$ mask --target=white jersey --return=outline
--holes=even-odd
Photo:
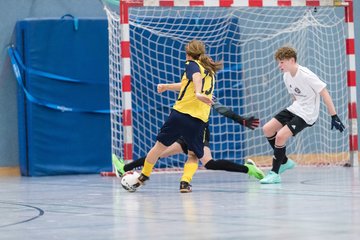
[[[291,76],[290,72],[286,72],[283,77],[284,81],[289,93],[294,96],[295,100],[292,105],[287,108],[287,110],[300,117],[308,124],[310,125],[314,124],[317,119],[319,115],[320,103],[320,92],[326,87],[326,83],[322,81],[311,71],[308,68],[298,65],[298,69],[294,77]]]

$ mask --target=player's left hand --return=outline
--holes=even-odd
[[[243,119],[241,124],[246,127],[251,128],[249,129],[253,130],[259,126],[259,119],[254,117],[255,116],[250,116],[252,117],[246,118]]]
[[[339,130],[340,132],[344,132],[342,131],[346,128],[345,127],[337,115],[336,114],[330,117],[332,118],[331,122],[331,131],[335,126],[335,129]]]

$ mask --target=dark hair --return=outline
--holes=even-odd
[[[222,69],[223,65],[221,61],[215,62],[207,55],[206,56],[205,45],[202,41],[196,40],[191,40],[186,46],[186,53],[190,56],[195,60],[199,60],[201,64],[210,74],[210,75],[214,75],[218,70]]]

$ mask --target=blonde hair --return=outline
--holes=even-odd
[[[205,45],[202,41],[196,40],[191,40],[186,46],[186,53],[190,56],[195,60],[199,60],[202,66],[213,76],[218,70],[222,69],[223,65],[221,61],[215,62],[207,55],[206,54]]]
[[[291,47],[285,46],[280,48],[276,51],[276,52],[274,56],[276,60],[288,60],[292,58],[294,58],[295,62],[297,61],[297,54],[295,49]]]

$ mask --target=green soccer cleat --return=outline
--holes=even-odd
[[[274,184],[281,183],[281,179],[280,175],[272,171],[268,171],[270,172],[262,179],[260,181],[261,184]]]
[[[112,161],[113,165],[115,168],[115,173],[118,178],[121,178],[124,174],[125,173],[124,168],[125,164],[123,159],[122,158],[118,158],[115,154],[112,154]]]
[[[244,164],[247,168],[248,166],[248,175],[251,176],[252,176],[260,180],[264,178],[265,175],[264,175],[263,171],[258,168],[253,160],[249,159],[247,159],[245,164]]]
[[[287,170],[294,168],[296,165],[296,163],[292,160],[288,158],[287,162],[286,163],[281,165],[279,170],[279,174],[280,174]]]

